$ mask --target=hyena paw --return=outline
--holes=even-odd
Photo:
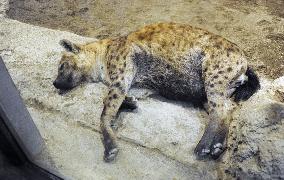
[[[120,110],[131,110],[131,111],[136,109],[138,108],[137,101],[135,98],[136,97],[131,96],[127,96],[121,105]]]
[[[223,152],[225,151],[225,147],[224,145],[220,143],[216,143],[215,145],[214,143],[211,149],[212,151],[211,150],[211,155],[212,159],[218,159]]]
[[[207,138],[202,138],[196,147],[194,151],[194,152],[199,160],[208,159],[213,159],[215,160],[219,158],[221,154],[225,151],[226,148],[225,143],[225,136],[219,134],[215,134],[217,135],[213,136],[213,139]]]
[[[211,153],[210,147],[209,145],[205,143],[199,142],[194,151],[194,152],[199,160],[205,159],[209,157],[210,157],[210,151]]]
[[[104,161],[107,162],[112,162],[116,157],[119,151],[120,150],[116,147],[113,148],[109,149],[107,149],[105,150],[104,155]]]

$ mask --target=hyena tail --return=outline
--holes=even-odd
[[[246,72],[246,76],[248,77],[248,80],[243,84],[236,88],[236,89],[233,95],[234,95],[234,101],[236,102],[240,102],[238,101],[244,100],[244,101],[249,99],[260,87],[259,79],[253,70],[249,67],[248,68]]]

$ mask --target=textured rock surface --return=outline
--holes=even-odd
[[[229,148],[228,152],[222,160],[224,164],[220,166],[227,172],[227,175],[231,175],[234,177],[239,177],[242,179],[284,179],[284,123],[283,125],[284,117],[284,96],[279,92],[283,92],[284,88],[284,76],[272,82],[262,81],[262,90],[246,102],[242,103],[241,108],[234,112],[234,120],[231,126],[231,130],[229,144]]]
[[[193,108],[187,104],[165,100],[161,98],[155,99],[148,98],[139,102],[139,109],[133,113],[124,112],[119,116],[122,124],[118,132],[119,139],[118,143],[121,150],[116,162],[109,164],[104,163],[102,159],[103,152],[98,125],[102,106],[102,101],[106,88],[101,84],[92,84],[84,85],[62,96],[52,87],[52,82],[56,75],[58,61],[60,57],[61,48],[58,44],[59,40],[65,38],[77,42],[92,41],[92,39],[81,37],[70,33],[51,30],[33,26],[3,18],[0,21],[0,54],[3,58],[34,120],[46,142],[50,156],[54,163],[47,164],[48,167],[55,168],[71,179],[210,179],[239,177],[243,178],[252,177],[267,179],[272,178],[284,178],[283,172],[284,154],[283,139],[284,135],[283,126],[283,101],[284,84],[283,77],[274,81],[262,79],[262,89],[248,101],[241,104],[233,115],[234,119],[230,128],[229,149],[219,162],[204,162],[196,161],[193,155],[193,149],[202,134],[207,120],[206,115],[203,111]]]

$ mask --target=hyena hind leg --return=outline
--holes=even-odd
[[[225,151],[226,147],[226,140],[230,122],[232,109],[233,111],[234,104],[227,95],[228,94],[227,89],[229,83],[225,81],[217,81],[223,83],[216,83],[212,82],[207,84],[206,90],[208,102],[209,122],[201,139],[195,149],[195,153],[199,159],[218,159],[221,154]]]
[[[128,93],[119,109],[120,113],[122,111],[129,111],[131,112],[137,109],[138,107],[137,100],[143,100],[152,95],[158,94],[152,90],[141,88],[132,88]]]
[[[214,119],[210,119],[210,120],[201,139],[196,147],[194,151],[197,156],[198,159],[218,159],[223,152],[225,151],[226,147],[226,140],[228,132],[228,124],[224,122],[218,122],[220,121]]]
[[[226,147],[226,141],[228,133],[230,123],[231,119],[231,114],[233,109],[236,105],[236,103],[230,99],[232,94],[236,88],[245,84],[248,79],[246,72],[247,66],[246,62],[241,58],[230,57],[230,62],[226,61],[210,60],[204,62],[203,67],[203,73],[205,89],[206,95],[207,95],[209,116],[209,122],[201,139],[195,149],[195,153],[199,159],[218,159],[223,152],[225,151]],[[226,59],[229,57],[223,56],[219,56]],[[232,62],[239,62],[235,63]]]
[[[128,94],[125,98],[119,110],[120,112],[125,110],[130,111],[132,111],[138,108],[137,101],[137,100],[141,100],[145,99],[150,96],[153,95],[157,94],[158,93],[153,91],[153,90],[142,88],[132,88],[128,93]]]

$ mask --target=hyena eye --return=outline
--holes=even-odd
[[[62,71],[66,65],[67,63],[65,61],[64,63],[60,65],[59,70]]]
[[[60,71],[63,70],[64,64],[62,64],[59,68]]]

